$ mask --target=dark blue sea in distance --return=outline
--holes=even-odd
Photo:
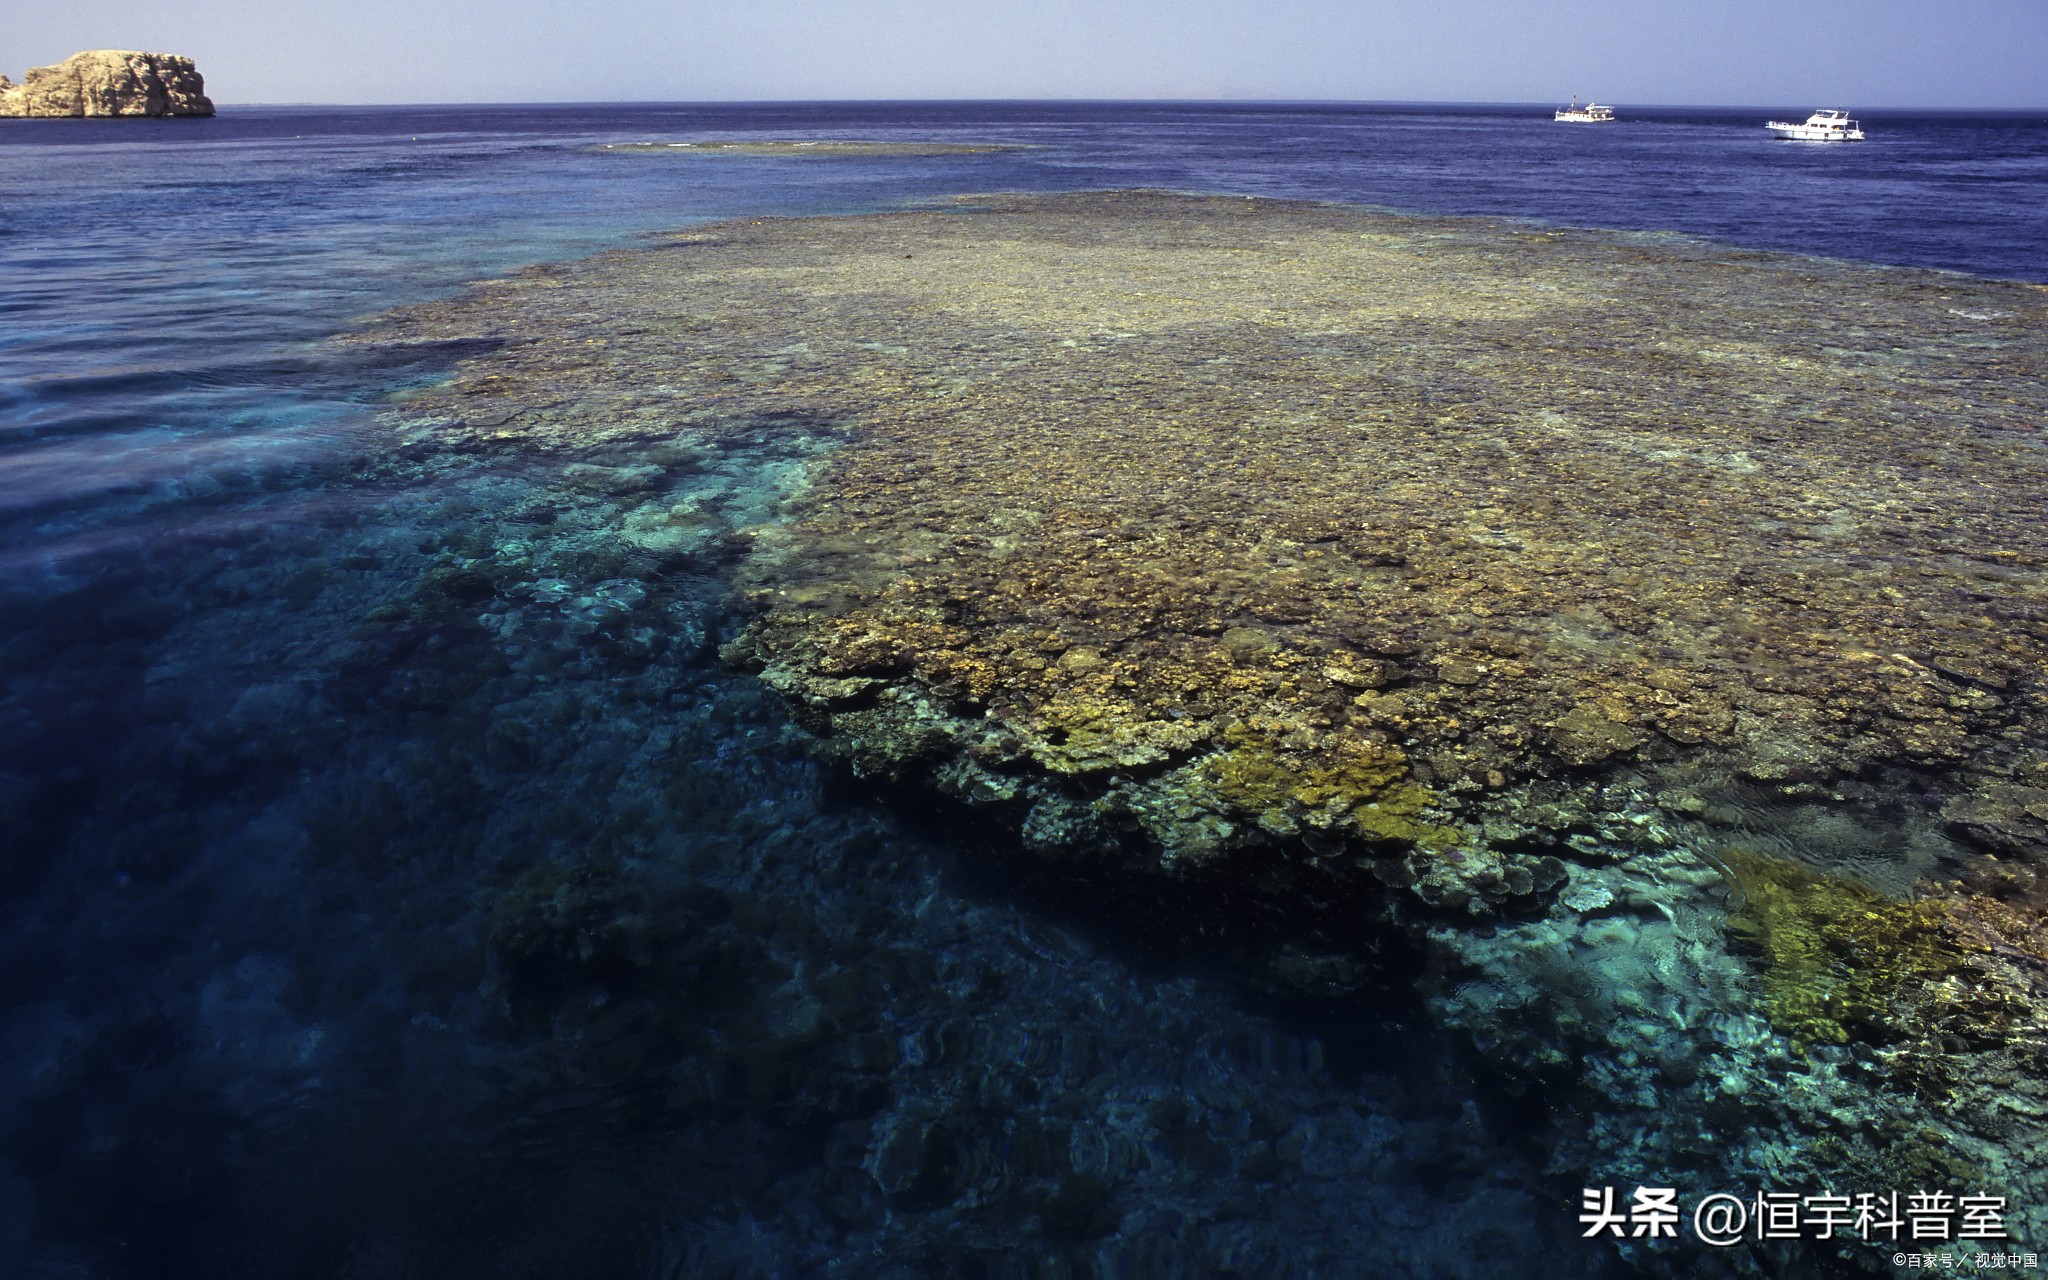
[[[2048,282],[2048,115],[1865,112],[1860,146],[1779,144],[1760,127],[1814,103],[1743,111],[1631,108],[1600,128],[1554,125],[1546,107],[1068,104],[228,108],[209,121],[0,121],[0,1274],[16,1278],[1597,1275],[1614,1260],[1575,1241],[1573,1189],[1546,1176],[1522,1104],[1463,1074],[1395,995],[1321,1004],[1249,989],[1233,972],[1230,905],[1145,885],[1066,883],[985,832],[818,769],[776,702],[715,657],[732,624],[719,562],[651,584],[591,550],[589,581],[546,580],[555,631],[507,649],[486,644],[461,566],[516,545],[577,564],[590,502],[514,459],[448,457],[379,416],[470,349],[372,353],[329,341],[362,317],[525,265],[634,244],[642,233],[713,218],[858,213],[980,191],[1155,186],[1527,219]],[[603,153],[598,144],[755,136],[1030,143],[999,154],[808,160]],[[790,460],[771,443],[720,464],[734,504],[767,503]],[[581,976],[552,996],[510,972],[538,957]],[[502,511],[557,506],[508,531]]]

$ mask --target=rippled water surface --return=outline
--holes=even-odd
[[[1375,1001],[1246,987],[1231,961],[1266,928],[1222,901],[1043,874],[996,836],[866,792],[810,763],[777,701],[719,664],[732,546],[772,523],[835,441],[829,424],[771,421],[695,434],[696,406],[664,406],[657,444],[560,464],[446,450],[403,403],[478,344],[369,349],[330,342],[360,318],[521,266],[633,243],[639,233],[705,219],[870,211],[972,191],[1147,186],[1293,196],[1712,237],[1744,245],[2048,281],[2048,121],[2029,116],[1864,116],[1871,142],[1833,149],[1770,142],[1757,112],[1627,111],[1618,125],[1571,129],[1530,110],[1076,105],[232,109],[204,122],[8,122],[0,131],[0,1188],[0,1270],[25,1276],[1279,1275],[1513,1274],[1535,1265],[1594,1274],[1520,1108],[1441,1061],[1399,993],[1417,957],[1387,956]],[[979,155],[793,159],[602,152],[609,142],[761,136],[998,141],[1027,148]],[[619,523],[651,487],[701,519],[622,540]]]

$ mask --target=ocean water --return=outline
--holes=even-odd
[[[1247,987],[1232,957],[1259,942],[1226,903],[1114,881],[1066,884],[989,832],[818,769],[775,699],[716,660],[731,627],[718,531],[769,521],[831,441],[794,426],[692,461],[713,528],[685,571],[636,559],[603,534],[620,496],[505,457],[448,453],[392,410],[473,347],[379,350],[333,342],[361,318],[518,267],[634,243],[641,233],[714,218],[864,212],[979,191],[1145,186],[1297,197],[1706,237],[1751,246],[2048,282],[2048,117],[1866,113],[1862,146],[1775,144],[1758,125],[1806,109],[1630,110],[1612,127],[1559,127],[1535,110],[1424,107],[908,104],[860,106],[231,109],[205,122],[7,122],[0,136],[0,1125],[0,1261],[19,1276],[1317,1275],[1587,1273],[1620,1263],[1577,1242],[1571,1189],[1545,1173],[1531,1118],[1423,1034],[1392,956],[1380,999],[1305,1000]],[[603,152],[602,143],[756,137],[996,141],[1028,148],[978,155],[793,159]],[[485,557],[524,564],[531,589],[501,607],[468,568]]]

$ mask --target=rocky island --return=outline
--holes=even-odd
[[[1433,1022],[1526,1107],[1561,1176],[1652,1185],[2003,1194],[2018,1239],[2048,1231],[2048,708],[2048,531],[2037,502],[2048,473],[2048,294],[2036,286],[1765,253],[1676,238],[1152,191],[968,198],[955,209],[697,226],[663,246],[544,269],[389,317],[358,341],[489,345],[403,412],[445,450],[559,460],[564,482],[618,494],[612,537],[676,575],[725,556],[752,621],[723,651],[786,698],[820,753],[876,785],[974,810],[1063,877],[1204,886],[1236,916],[1270,922],[1244,971],[1282,997],[1415,990]],[[664,489],[678,441],[710,455],[764,439],[814,439],[780,518],[721,517]],[[482,553],[462,567],[477,598],[521,591],[518,567]]]
[[[37,118],[213,116],[215,107],[204,92],[203,79],[191,58],[172,54],[113,50],[95,50],[78,53],[58,64],[30,69],[19,85],[0,75],[0,117]]]

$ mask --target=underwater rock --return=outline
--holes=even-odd
[[[1558,720],[1551,733],[1558,756],[1573,765],[1591,765],[1600,763],[1618,755],[1632,752],[1643,744],[1644,738],[1624,721],[1616,721],[1595,708],[1579,707]]]
[[[2011,853],[2030,854],[2037,858],[2048,855],[2048,788],[2018,785],[1994,785],[1977,794],[1959,797],[1944,806],[1941,814],[1955,831],[1988,847]]]
[[[604,495],[622,495],[650,488],[659,483],[664,473],[662,467],[651,465],[625,467],[576,463],[563,467],[562,481],[572,489]]]
[[[13,84],[0,76],[0,117],[116,117],[213,116],[215,107],[205,93],[203,79],[189,56],[116,50],[94,50],[75,54],[61,63],[29,69],[22,84]]]
[[[493,907],[489,940],[521,991],[549,992],[589,981],[619,982],[651,967],[660,927],[652,917],[643,892],[617,868],[591,863],[563,864],[549,863],[529,870],[511,885]]]

